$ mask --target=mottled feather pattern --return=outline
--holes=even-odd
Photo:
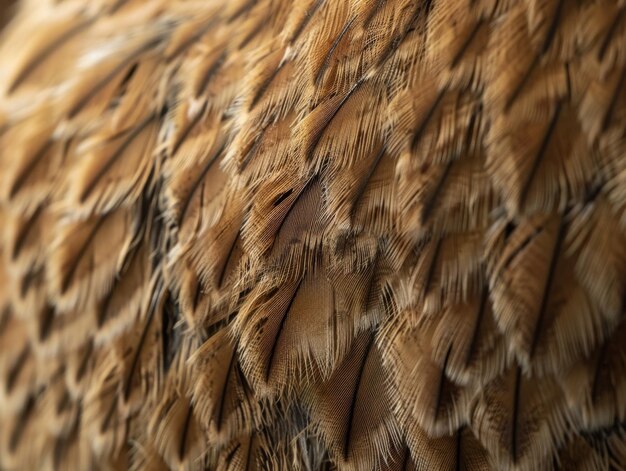
[[[626,469],[626,3],[622,0],[16,0],[0,3],[0,434],[0,469],[264,470],[443,470]]]

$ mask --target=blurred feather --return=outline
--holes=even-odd
[[[285,0],[21,0],[0,2],[0,398],[0,469],[262,470],[573,469],[623,469],[626,465],[626,377],[624,339],[626,291],[626,5],[623,0],[311,0],[292,2]]]

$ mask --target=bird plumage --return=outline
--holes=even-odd
[[[0,6],[0,111],[0,255],[0,467],[4,469],[214,469],[218,470],[621,469],[626,468],[626,4],[623,0],[211,0],[26,0]]]

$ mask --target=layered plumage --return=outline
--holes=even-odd
[[[406,470],[429,469],[625,469],[626,460],[626,4],[623,0],[97,0],[24,0],[2,11],[0,49],[0,255],[0,467],[4,469],[277,469]]]

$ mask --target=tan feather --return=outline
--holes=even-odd
[[[314,387],[311,399],[311,413],[314,424],[325,441],[333,459],[344,469],[369,469],[376,466],[378,461],[390,455],[392,448],[399,440],[397,425],[386,400],[385,372],[379,350],[372,333],[363,333],[356,339],[350,352],[328,380]]]
[[[551,456],[563,442],[569,426],[568,415],[560,387],[549,377],[530,379],[524,376],[520,367],[513,367],[494,380],[483,389],[476,405],[473,409],[470,423],[478,438],[498,466],[516,466],[522,469],[531,469]]]
[[[55,255],[51,261],[51,271],[49,275],[60,304],[68,308],[78,306],[82,307],[90,301],[99,301],[109,290],[120,268],[133,237],[129,211],[121,209],[100,217],[93,217],[84,221],[67,221],[59,227],[54,244],[56,246]]]
[[[626,275],[626,143],[625,134],[626,6],[623,0],[347,0],[219,0],[18,0],[11,22],[4,27],[6,2],[0,6],[0,227],[0,469],[293,469],[297,471],[360,469],[622,469],[626,461],[623,334]]]
[[[197,366],[192,371],[192,385],[191,392],[192,402],[197,413],[198,419],[208,431],[212,441],[224,445],[241,434],[249,433],[257,420],[258,408],[252,396],[250,388],[242,372],[236,347],[229,335],[227,329],[222,329],[202,345],[193,355],[191,359]]]
[[[150,115],[139,120],[137,125],[130,129],[115,133],[111,136],[105,136],[85,145],[89,150],[83,150],[85,158],[75,166],[75,173],[69,177],[74,180],[69,193],[67,204],[80,207],[84,206],[87,213],[110,211],[123,203],[133,203],[141,195],[152,167],[152,156],[159,124],[156,115]]]
[[[439,437],[451,434],[466,422],[472,400],[475,393],[474,388],[457,384],[449,378],[447,370],[452,350],[450,345],[441,363],[432,351],[428,341],[420,335],[419,329],[406,330],[402,325],[393,326],[389,325],[385,337],[384,362],[391,380],[390,397],[395,416],[411,438],[422,429],[431,437]]]

